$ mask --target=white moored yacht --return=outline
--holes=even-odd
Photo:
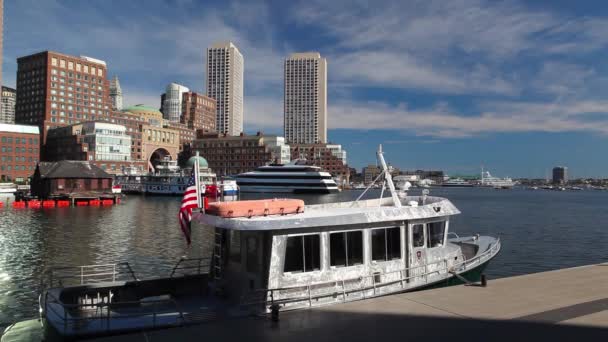
[[[346,302],[439,286],[478,281],[489,262],[501,249],[500,239],[488,236],[460,237],[449,231],[451,216],[461,213],[448,199],[428,196],[427,190],[420,196],[407,196],[396,191],[381,151],[377,153],[392,197],[328,204],[306,205],[300,200],[283,199],[213,203],[203,212],[193,214],[193,219],[204,225],[199,229],[212,229],[214,233],[213,250],[208,264],[201,259],[183,259],[165,278],[138,279],[127,263],[77,267],[71,278],[62,270],[52,275],[40,298],[40,312],[55,331],[66,337],[81,337],[200,323],[212,316],[215,320],[234,316],[307,308]],[[76,280],[76,285],[66,286],[70,278]]]
[[[240,191],[245,192],[289,193],[315,193],[319,194],[337,192],[339,191],[337,184],[330,173],[321,171],[320,167],[308,165],[304,165],[304,161],[300,160],[296,160],[289,164],[272,164],[260,167],[253,171],[239,174],[236,178]]]
[[[489,171],[485,171],[482,167],[481,171],[481,175],[480,186],[485,187],[491,187],[499,189],[509,189],[513,188],[515,184],[512,179],[508,177],[506,178],[502,178],[496,177],[491,175]]]

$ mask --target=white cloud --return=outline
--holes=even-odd
[[[493,108],[493,111],[483,111],[479,114],[462,114],[442,104],[423,109],[409,109],[406,104],[391,106],[381,103],[370,102],[366,104],[350,102],[340,102],[330,106],[330,127],[334,129],[362,129],[371,130],[378,129],[404,131],[420,135],[442,138],[454,138],[469,137],[474,135],[501,132],[562,132],[587,131],[608,134],[608,102],[581,101],[556,104],[517,102],[491,103],[484,103],[485,108]],[[605,116],[605,120],[590,122],[584,119],[584,115],[590,113]]]
[[[587,66],[574,57],[606,48],[608,23],[605,18],[575,18],[547,10],[532,10],[515,1],[494,2],[481,0],[391,2],[386,3],[307,1],[287,10],[289,25],[315,36],[301,38],[307,42],[282,39],[283,27],[276,27],[276,15],[265,3],[233,2],[222,8],[201,7],[196,2],[184,0],[177,3],[157,2],[144,9],[129,1],[119,13],[114,7],[55,1],[42,2],[22,0],[5,5],[20,16],[7,14],[5,37],[6,60],[49,48],[65,53],[90,55],[107,61],[112,74],[119,74],[125,95],[125,105],[141,103],[157,107],[166,83],[175,81],[199,91],[204,89],[205,49],[215,41],[233,40],[245,57],[245,126],[248,131],[281,132],[283,123],[283,58],[304,45],[308,51],[313,43],[329,61],[329,117],[329,129],[388,129],[438,137],[466,137],[494,132],[544,131],[549,132],[582,131],[608,133],[608,104],[599,100],[608,82],[599,68]],[[392,104],[377,94],[385,90],[408,95],[421,94],[436,105]],[[462,98],[470,111],[454,105]],[[7,73],[14,75],[15,64],[8,64]],[[355,88],[372,90],[363,94]]]

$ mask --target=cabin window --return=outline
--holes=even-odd
[[[372,261],[387,261],[401,258],[400,237],[400,227],[395,227],[393,228],[374,229],[371,231],[372,235]]]
[[[241,261],[241,249],[240,232],[235,230],[230,232],[230,248],[229,255],[230,261],[236,263],[240,263]]]
[[[444,236],[445,230],[445,221],[438,222],[434,222],[427,224],[428,230],[428,247],[432,248],[433,247],[439,247],[443,245]]]
[[[421,224],[417,224],[412,226],[412,241],[413,247],[424,247],[424,226]]]
[[[363,263],[363,244],[362,231],[351,231],[349,232],[334,233],[330,234],[330,265],[337,267],[359,265]]]
[[[320,268],[320,236],[317,234],[314,235],[296,236],[287,238],[287,244],[286,248],[284,272],[307,272],[321,269]]]
[[[246,261],[247,271],[254,273],[258,271],[257,241],[256,237],[250,236],[247,240],[246,248],[247,252],[246,256],[247,260]]]

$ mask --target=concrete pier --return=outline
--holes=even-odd
[[[522,341],[533,340],[543,341],[547,340],[608,341],[608,263],[492,280],[486,286],[458,286],[401,294],[307,310],[280,313],[280,322],[272,322],[266,318],[248,318],[211,322],[206,324],[103,338],[95,341],[229,341],[233,340],[250,341],[349,341],[412,341],[447,340],[485,341],[508,340]]]

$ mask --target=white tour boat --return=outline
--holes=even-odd
[[[253,171],[239,174],[236,178],[240,191],[245,192],[288,193],[314,193],[321,194],[337,192],[339,191],[337,184],[329,172],[321,171],[321,167],[307,165],[301,160],[296,160],[289,164],[272,164],[260,167]]]
[[[447,199],[429,196],[425,189],[422,196],[407,196],[396,191],[380,148],[378,156],[391,197],[329,204],[306,205],[300,200],[284,199],[211,203],[205,212],[193,214],[193,219],[203,225],[194,229],[211,229],[214,239],[210,259],[182,259],[165,278],[139,279],[127,263],[76,267],[50,270],[46,286],[40,297],[40,310],[44,322],[63,337],[78,338],[194,324],[237,316],[323,306],[433,287],[478,281],[487,265],[501,250],[499,238],[479,235],[460,237],[450,231],[451,218],[461,212]]]

